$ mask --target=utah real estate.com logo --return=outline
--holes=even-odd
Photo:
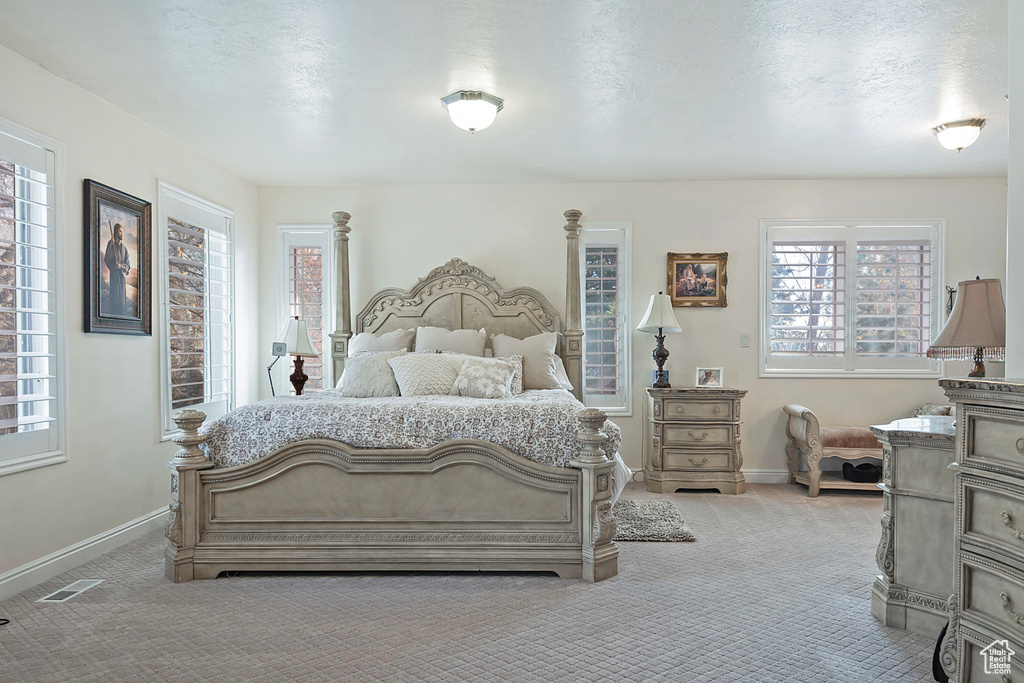
[[[1007,676],[1011,674],[1010,661],[1015,652],[1010,648],[1007,640],[996,640],[980,652],[984,659],[984,673],[991,675],[1002,675]]]

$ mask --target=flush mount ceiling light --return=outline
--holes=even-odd
[[[985,124],[985,119],[974,118],[941,124],[932,129],[941,145],[947,149],[959,151],[975,142],[978,138],[981,130]]]
[[[478,91],[459,91],[441,99],[442,105],[448,112],[453,123],[457,126],[472,133],[486,128],[493,123],[497,113],[503,106],[503,100],[489,94]]]

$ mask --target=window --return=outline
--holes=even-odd
[[[202,409],[209,417],[218,417],[232,408],[234,403],[234,330],[232,213],[168,185],[160,183],[160,228],[161,262],[164,266],[162,282],[164,346],[163,399],[163,430],[166,437],[176,431],[170,416],[182,408]]]
[[[63,256],[59,248],[63,240],[57,199],[61,196],[60,180],[63,146],[59,143],[0,118],[0,476],[65,461],[63,374],[65,365],[61,276]]]
[[[938,375],[938,364],[925,355],[940,322],[943,221],[847,222],[762,221],[761,376],[782,375],[853,376]]]
[[[329,355],[324,359],[324,338],[332,329],[333,275],[332,226],[278,226],[280,313],[279,331],[284,332],[284,318],[297,316],[305,320],[314,348],[320,356],[305,359],[304,371],[309,378],[304,388],[305,392],[334,387],[333,370]],[[277,394],[295,393],[286,378],[293,370],[289,357],[278,363],[274,383]]]
[[[586,223],[581,231],[581,255],[582,291],[584,311],[584,402],[587,406],[600,408],[613,415],[628,415],[632,414],[629,366],[630,331],[627,327],[631,223]]]

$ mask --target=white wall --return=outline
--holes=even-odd
[[[1008,74],[1010,102],[1009,112],[1008,193],[1007,261],[1007,279],[1004,291],[1007,307],[1007,352],[1006,375],[1016,378],[1024,378],[1024,270],[1020,267],[1024,262],[1024,3],[1011,1],[1008,10]]]
[[[0,48],[0,116],[62,141],[66,145],[64,246],[66,269],[64,281],[68,347],[69,437],[67,463],[0,477],[0,574],[150,513],[169,503],[169,475],[166,464],[174,452],[174,443],[160,443],[159,395],[160,383],[159,288],[154,280],[153,337],[84,334],[82,180],[90,178],[155,203],[159,178],[235,211],[237,237],[239,342],[238,351],[238,387],[241,402],[252,401],[256,392],[257,273],[256,188],[95,96],[55,76],[5,48]],[[158,248],[153,240],[154,273]]]
[[[962,180],[746,181],[597,184],[420,186],[354,186],[331,188],[260,187],[259,203],[261,271],[270,274],[275,264],[274,226],[284,223],[325,223],[334,210],[350,211],[353,308],[356,313],[373,292],[388,285],[408,288],[434,267],[456,256],[482,268],[507,287],[529,284],[542,290],[560,310],[564,305],[564,209],[577,208],[584,212],[583,221],[631,221],[633,225],[633,327],[644,311],[650,295],[666,287],[666,252],[729,251],[729,306],[724,309],[675,309],[685,332],[665,337],[671,355],[667,364],[674,386],[692,386],[696,366],[724,366],[726,385],[750,390],[743,404],[743,447],[747,471],[784,469],[782,405],[798,401],[816,410],[825,424],[869,425],[904,416],[925,402],[944,402],[935,380],[865,380],[758,379],[757,370],[758,278],[758,220],[762,218],[945,218],[947,222],[947,280],[949,284],[978,275],[1004,277],[1005,258],[1006,180],[994,178]],[[614,419],[623,428],[623,456],[631,467],[640,466],[642,387],[653,369],[653,336],[634,333],[634,417]],[[280,325],[271,304],[261,307],[260,350],[263,359]],[[275,302],[274,277],[261,280],[260,301]],[[947,374],[966,374],[964,363],[947,363]],[[740,332],[751,333],[752,347],[739,348]],[[990,375],[1003,374],[1000,364],[992,364]],[[260,384],[260,395],[270,395],[265,379]]]

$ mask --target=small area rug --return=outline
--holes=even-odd
[[[620,499],[613,508],[617,529],[613,541],[691,542],[696,540],[675,504],[668,500],[642,500]]]

